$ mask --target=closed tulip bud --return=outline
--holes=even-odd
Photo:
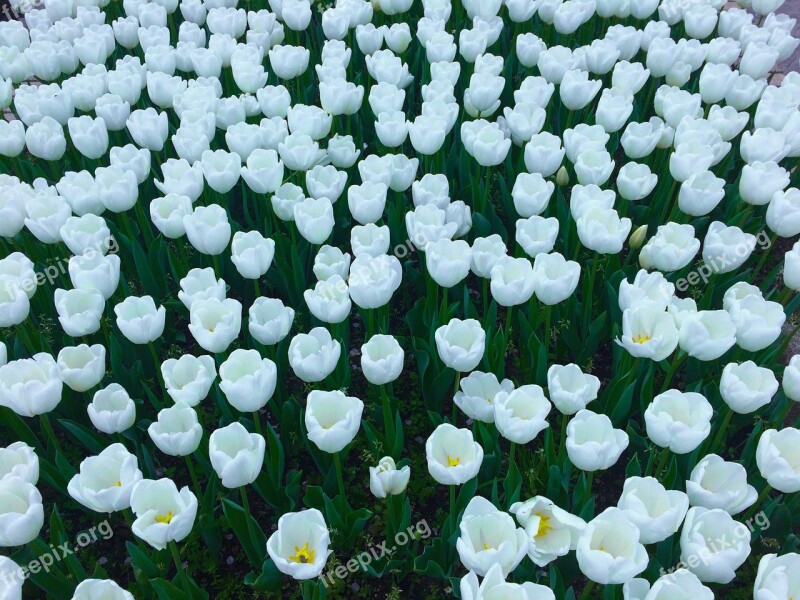
[[[274,345],[284,339],[289,332],[296,312],[290,307],[285,307],[280,300],[260,297],[251,306],[249,310],[248,331],[260,343],[266,345]]]
[[[231,259],[241,276],[248,279],[258,279],[268,271],[274,257],[275,245],[274,241],[263,237],[258,231],[240,232],[234,234],[231,247],[232,253]]]
[[[236,349],[230,355],[220,366],[220,387],[229,403],[240,412],[255,412],[265,406],[274,393],[277,379],[277,372],[275,363],[268,359],[262,359],[257,350]]]
[[[170,542],[180,542],[190,534],[197,512],[197,497],[185,486],[179,492],[173,480],[164,478],[159,480],[142,480],[135,486],[131,498],[131,507],[136,517],[132,527],[133,533],[157,550],[164,550]]]
[[[356,221],[363,225],[370,223],[374,223],[381,219],[385,207],[388,188],[386,184],[365,182],[360,185],[353,185],[348,188],[348,205],[351,214]]]
[[[773,598],[790,597],[796,596],[800,588],[797,579],[794,575],[800,567],[800,554],[794,553],[788,553],[781,556],[774,554],[766,554],[760,560],[754,586],[754,600],[769,600]]]
[[[546,48],[546,43],[533,33],[531,33],[517,35],[515,44],[517,57],[522,65],[528,68],[536,67],[540,55]],[[511,11],[510,5],[508,10]]]
[[[333,340],[328,330],[322,327],[313,328],[309,333],[297,334],[291,341],[289,347],[289,362],[296,375],[304,381],[310,383],[322,381],[333,372],[340,358],[341,348],[339,341]]]
[[[305,198],[293,206],[294,220],[301,235],[311,244],[322,244],[331,234],[334,224],[334,219],[332,203],[327,197],[317,198]]]
[[[13,478],[19,478],[33,485],[37,484],[39,477],[39,460],[33,448],[22,442],[15,442],[5,447],[0,447],[0,480],[5,480]]]
[[[238,336],[241,328],[241,318],[242,306],[236,299],[220,299],[213,297],[195,300],[191,305],[189,329],[198,344],[207,351],[213,353],[224,352]]]
[[[106,352],[104,346],[97,344],[90,346],[86,344],[64,347],[58,354],[57,362],[63,382],[74,391],[81,392],[87,391],[100,383],[105,375],[105,360]]]
[[[171,358],[164,361],[160,368],[167,392],[174,402],[184,402],[188,407],[193,407],[200,403],[207,395],[216,377],[216,367],[213,357],[206,355],[197,357],[186,354],[177,359]]]
[[[168,121],[166,112],[158,113],[153,107],[149,108],[133,111],[127,121],[127,127],[130,134],[136,144],[149,150],[154,151],[161,151],[168,136]]]
[[[238,154],[221,150],[212,151],[208,150],[202,153],[201,167],[204,177],[210,187],[219,193],[224,194],[230,191],[237,182],[239,178],[241,169],[241,160]]]
[[[605,470],[614,465],[629,444],[629,436],[622,430],[613,428],[611,421],[607,416],[584,409],[579,411],[569,422],[567,426],[567,434],[566,447],[571,462],[578,468],[585,471]]]
[[[550,398],[553,403],[560,412],[565,415],[572,415],[583,409],[597,397],[600,386],[600,381],[596,376],[583,373],[577,365],[569,364],[565,366],[554,364],[547,371],[547,385]]]
[[[693,507],[688,511],[680,540],[682,562],[702,581],[707,582],[726,584],[733,580],[737,569],[745,562],[751,551],[750,545],[751,535],[749,528],[745,525],[737,522],[725,511],[718,509],[709,510],[701,507]],[[713,540],[726,540],[725,548],[721,549],[709,543]],[[705,556],[706,560],[687,562],[691,556]]]
[[[275,150],[257,148],[248,156],[246,165],[241,168],[241,175],[251,190],[260,194],[274,193],[281,185],[284,175],[284,166]]]
[[[375,123],[376,134],[383,145],[392,148],[400,146],[404,143],[408,135],[408,124],[405,113],[401,111],[385,111],[378,114],[378,119]]]
[[[545,396],[541,387],[537,385],[524,385],[509,392],[501,391],[494,396],[493,403],[495,414],[494,422],[500,434],[511,442],[522,444],[526,444],[532,441],[538,434],[549,426],[546,420],[552,406]]]
[[[329,556],[333,551],[329,550],[330,535],[322,513],[315,509],[286,513],[279,518],[277,530],[271,535],[267,542],[267,552],[280,572],[290,576],[297,580],[308,580],[319,576],[325,567]]]
[[[361,418],[364,406],[363,402],[358,398],[347,396],[342,391],[334,391],[330,392],[314,390],[308,395],[305,417],[305,423],[309,438],[322,452],[335,453],[339,452],[352,442],[357,434],[361,424]]]
[[[696,449],[710,433],[710,422],[713,412],[712,406],[701,394],[693,392],[682,392],[672,389],[657,395],[645,411],[645,423],[648,437],[657,445],[678,454],[686,454]]]
[[[476,238],[473,243],[471,251],[471,270],[478,276],[484,278],[489,278],[493,268],[502,257],[507,255],[507,248],[501,237],[495,233],[485,238]]]
[[[70,479],[67,490],[71,497],[83,506],[100,513],[111,513],[129,508],[131,495],[134,487],[142,478],[142,474],[138,467],[137,457],[127,451],[123,444],[115,443],[105,449],[97,455],[87,458],[81,462],[79,472]]]
[[[588,523],[578,539],[576,553],[581,572],[591,580],[605,585],[627,583],[646,568],[648,561],[648,555],[640,540],[640,529],[630,521],[625,511],[615,507],[609,507]]]
[[[693,469],[686,483],[686,492],[692,506],[698,506],[708,509],[721,509],[733,516],[742,512],[751,506],[756,502],[758,493],[754,487],[747,483],[747,470],[740,464],[726,461],[716,454],[708,454]]]
[[[620,252],[624,243],[627,238],[631,228],[631,221],[626,217],[621,219],[614,209],[598,208],[589,208],[577,221],[577,229],[579,238],[582,244],[591,250],[604,254],[616,254]]]
[[[36,539],[43,525],[44,519],[44,514],[41,495],[34,485],[18,477],[11,477],[0,480],[0,495],[5,499],[0,508],[0,546],[5,547],[22,546]],[[4,580],[4,588],[6,584]]]
[[[199,423],[196,411],[182,401],[178,401],[172,406],[158,412],[156,421],[151,423],[148,428],[148,434],[155,445],[164,453],[170,456],[188,456],[197,450],[203,435],[203,429]]]
[[[689,507],[689,502],[686,494],[676,490],[668,490],[656,479],[652,477],[630,477],[624,483],[623,490],[617,505],[634,525],[638,527],[640,532],[640,542],[644,544],[657,543],[666,539],[676,533],[682,522]]]
[[[437,427],[426,441],[426,457],[429,471],[432,477],[439,483],[443,485],[462,485],[477,475],[483,460],[484,453],[482,447],[474,439],[472,433],[469,429],[459,429],[448,423],[443,423]]]
[[[449,323],[438,328],[435,333],[435,339],[439,357],[446,366],[462,373],[474,370],[478,365],[484,354],[486,339],[486,335],[480,323],[474,319],[461,320],[454,317]]]
[[[541,174],[537,173],[520,173],[517,177],[512,192],[512,196],[515,208],[518,214],[525,218],[541,214],[546,209],[555,188],[554,183],[545,180]]]
[[[19,415],[30,417],[50,412],[57,406],[61,399],[63,386],[58,366],[52,356],[46,353],[36,353],[32,358],[13,360],[0,367],[0,405],[9,408]]]
[[[253,483],[262,468],[266,444],[262,435],[255,433],[249,433],[245,427],[237,421],[227,426],[216,430],[209,435],[209,455],[210,461],[215,471],[222,481],[223,486],[230,488],[236,488]]]

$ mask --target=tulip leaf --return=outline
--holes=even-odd
[[[266,537],[261,529],[255,519],[249,518],[242,507],[229,499],[225,498],[222,501],[223,512],[228,523],[231,527],[242,546],[249,561],[256,568],[263,564],[264,556],[266,549]]]

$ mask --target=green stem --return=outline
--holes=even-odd
[[[457,426],[458,406],[453,399],[452,412],[452,424]],[[456,371],[454,391],[454,398],[456,393],[458,393],[460,385],[461,375],[460,371]]]
[[[662,393],[669,389],[669,386],[674,376],[682,362],[685,360],[688,355],[684,351],[679,351],[675,356],[672,361],[667,374],[663,383],[661,391]]]
[[[189,598],[192,598],[192,594],[188,579],[184,569],[179,550],[175,542],[176,541],[170,541],[168,545],[174,561],[177,571],[178,578],[180,579],[182,587]]]
[[[746,521],[751,518],[757,512],[764,501],[769,495],[773,488],[767,483],[760,493],[756,501],[749,510],[745,516],[744,521]]]
[[[394,434],[393,421],[394,423],[391,406],[391,402],[384,385],[380,385],[380,393],[382,401],[384,428],[384,432],[388,444],[387,449],[393,446]]]
[[[710,449],[712,451],[719,450],[718,454],[722,452],[723,449],[719,449],[720,444],[724,443],[727,437],[727,430],[733,415],[733,411],[726,405],[724,409],[726,412],[716,436]]]
[[[262,426],[260,420],[260,416],[258,411],[253,411],[252,415],[256,432],[263,437],[263,431]]]
[[[594,581],[589,580],[582,593],[580,600],[588,600],[591,596],[592,591],[596,585]]]
[[[40,422],[43,430],[54,451],[58,454],[64,455],[53,429],[47,413],[42,413],[40,416]]]
[[[201,489],[192,461],[188,455],[184,456],[190,476],[195,492],[202,497],[202,487]]]
[[[342,497],[346,497],[345,493],[345,489],[342,471],[340,456],[339,451],[334,454],[334,462],[336,474],[339,490],[339,492]]]

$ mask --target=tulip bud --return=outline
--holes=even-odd
[[[556,183],[559,187],[563,187],[568,185],[570,181],[569,175],[566,167],[562,166],[559,169],[556,175]]]
[[[636,250],[642,247],[646,238],[648,230],[648,225],[645,224],[637,228],[631,235],[629,239],[629,246],[632,250]]]

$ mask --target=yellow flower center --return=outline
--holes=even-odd
[[[454,458],[449,455],[447,456],[448,466],[450,467],[454,467],[459,465],[460,463],[460,457],[456,457]]]
[[[295,555],[289,557],[290,561],[303,564],[313,563],[315,559],[315,551],[309,548],[310,542],[306,542],[306,543],[302,548],[295,546]]]
[[[155,522],[158,523],[163,523],[168,524],[172,521],[173,515],[172,511],[170,511],[165,515],[157,515],[155,518]]]
[[[117,481],[114,485],[117,487],[121,487],[122,486],[122,482],[121,481]]]
[[[546,536],[549,531],[553,529],[553,527],[550,523],[552,517],[542,515],[541,513],[536,513],[539,518],[539,524],[538,529],[534,537],[539,538]]]
[[[632,337],[632,341],[637,344],[643,344],[647,342],[651,339],[651,336],[646,334],[638,334]]]

